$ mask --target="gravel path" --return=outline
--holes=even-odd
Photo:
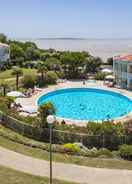
[[[93,168],[82,166],[78,166],[73,164],[69,164],[57,163],[53,162],[53,178],[74,182],[85,184],[131,184],[132,182],[132,171],[126,170],[111,169]],[[0,165],[4,166],[20,171],[34,175],[49,177],[49,162],[47,161],[37,159],[20,154],[13,151],[8,150],[4,148],[0,147]]]

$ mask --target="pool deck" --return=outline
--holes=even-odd
[[[56,90],[68,88],[89,88],[102,89],[111,91],[116,92],[125,96],[126,96],[132,100],[132,92],[124,89],[112,88],[105,86],[102,81],[90,82],[88,80],[84,86],[83,81],[66,81],[63,83],[58,83],[57,85],[53,85],[42,89],[42,91],[37,93],[37,94],[30,96],[32,97],[26,98],[19,98],[17,99],[17,103],[19,103],[23,106],[34,106],[37,110],[37,104],[36,102],[38,97],[49,92]],[[132,120],[132,112],[131,112],[125,116],[118,118],[114,120],[115,123],[129,121],[131,118]],[[66,123],[69,124],[76,124],[80,126],[85,126],[87,122],[88,121],[83,121],[73,120],[65,119]],[[64,119],[60,118],[57,118],[57,120],[61,122]],[[82,123],[79,123],[80,122]]]

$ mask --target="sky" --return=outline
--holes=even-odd
[[[0,0],[0,32],[5,33],[8,37],[13,38],[25,38],[60,37],[65,37],[98,38],[127,38],[132,37],[132,0]]]

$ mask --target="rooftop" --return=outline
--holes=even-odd
[[[132,62],[132,54],[130,55],[124,55],[116,56],[115,55],[114,60],[121,61]]]
[[[2,43],[0,43],[0,47],[9,47],[9,45]]]

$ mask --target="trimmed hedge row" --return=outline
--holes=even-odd
[[[78,142],[82,142],[84,146],[88,147],[89,148],[94,148],[92,147],[100,148],[102,147],[107,148],[111,150],[115,150],[118,149],[119,145],[126,144],[131,144],[132,142],[132,135],[124,136],[110,136],[112,135],[104,136],[103,135],[91,136],[86,134],[82,134],[74,133],[63,131],[53,129],[53,144],[61,144]],[[29,138],[32,138],[38,141],[50,142],[49,141],[49,129],[47,128],[48,129],[37,128],[22,122],[22,121],[17,120],[7,115],[2,112],[0,112],[0,116],[1,122],[4,126],[11,129],[16,132]]]

